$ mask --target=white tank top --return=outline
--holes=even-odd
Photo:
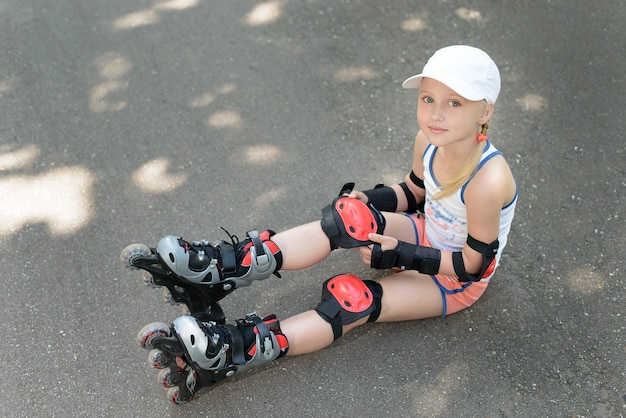
[[[464,199],[464,192],[471,178],[455,193],[442,199],[434,200],[433,197],[441,190],[440,185],[433,174],[432,163],[438,148],[428,144],[423,156],[424,174],[424,181],[426,193],[425,200],[426,235],[433,247],[442,250],[461,251],[467,239],[467,216]],[[501,212],[499,234],[499,249],[495,259],[499,262],[501,254],[506,245],[513,218],[518,195],[517,191],[512,201],[503,207]],[[476,172],[491,158],[501,154],[488,140],[478,166]]]

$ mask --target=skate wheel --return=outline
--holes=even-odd
[[[162,292],[162,299],[167,303],[172,305],[176,304],[172,295],[170,291],[166,288],[164,288]]]
[[[176,295],[176,297],[172,294],[168,288],[164,288],[162,292],[162,296],[164,301],[172,305],[184,303],[180,301],[185,294],[185,289],[179,286],[174,285],[173,289]]]
[[[181,315],[185,316],[189,316],[191,315],[191,311],[187,305],[183,304],[181,308]]]
[[[152,288],[157,288],[162,287],[162,286],[155,283],[152,274],[146,271],[143,271],[142,275],[142,279],[144,284],[145,285]]]
[[[175,383],[171,380],[172,376],[172,372],[170,368],[165,368],[161,370],[160,370],[157,376],[157,378],[161,384],[165,387],[170,388],[175,386]]]
[[[164,369],[170,365],[172,361],[171,357],[167,356],[164,352],[158,349],[153,349],[148,356],[148,361],[154,368],[159,369]]]
[[[163,336],[167,337],[171,336],[171,332],[170,327],[163,323],[157,322],[148,324],[141,329],[138,333],[136,339],[139,345],[146,349],[151,349],[155,348],[152,344],[153,338],[156,336]]]
[[[141,244],[132,244],[123,249],[120,255],[120,263],[123,267],[136,270],[137,269],[133,264],[134,259],[140,256],[148,256],[152,254],[151,249],[147,245]]]
[[[162,297],[164,301],[171,305],[175,305],[179,303],[174,299],[174,298],[171,293],[167,288],[164,288],[162,292]]]
[[[168,399],[174,404],[179,405],[185,404],[193,399],[193,396],[186,397],[182,396],[182,395],[178,386],[177,386],[169,389],[168,388],[167,395]]]
[[[187,364],[184,359],[180,357],[176,357],[175,362],[179,370],[184,370],[187,368]]]

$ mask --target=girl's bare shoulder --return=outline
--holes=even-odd
[[[478,171],[467,186],[465,197],[466,200],[474,200],[486,203],[489,202],[503,206],[511,202],[515,195],[516,191],[516,184],[511,170],[503,155],[497,155],[485,163]]]

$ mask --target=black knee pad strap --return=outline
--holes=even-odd
[[[315,309],[320,316],[331,325],[335,341],[343,334],[342,327],[369,316],[368,323],[376,320],[380,314],[382,294],[382,288],[380,284],[371,280],[363,281],[355,275],[343,274],[331,278],[324,282],[321,301]]]

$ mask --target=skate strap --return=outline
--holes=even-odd
[[[227,242],[223,241],[219,245],[220,251],[222,271],[226,273],[231,273],[235,272],[237,268],[236,255],[235,250],[233,245]]]
[[[248,232],[247,231],[247,235],[251,240],[255,249],[255,256],[256,264],[260,266],[264,266],[269,264],[270,260],[268,255],[265,252],[262,241],[257,230],[253,230]]]
[[[259,347],[265,358],[271,358],[274,352],[274,349],[271,336],[271,333],[266,323],[260,317],[255,314],[250,314],[246,318],[253,321],[255,325],[257,330],[260,343],[260,347]]]
[[[241,331],[238,327],[231,325],[224,325],[230,332],[231,340],[231,353],[233,364],[240,365],[246,364],[246,360],[245,356],[243,336]]]

